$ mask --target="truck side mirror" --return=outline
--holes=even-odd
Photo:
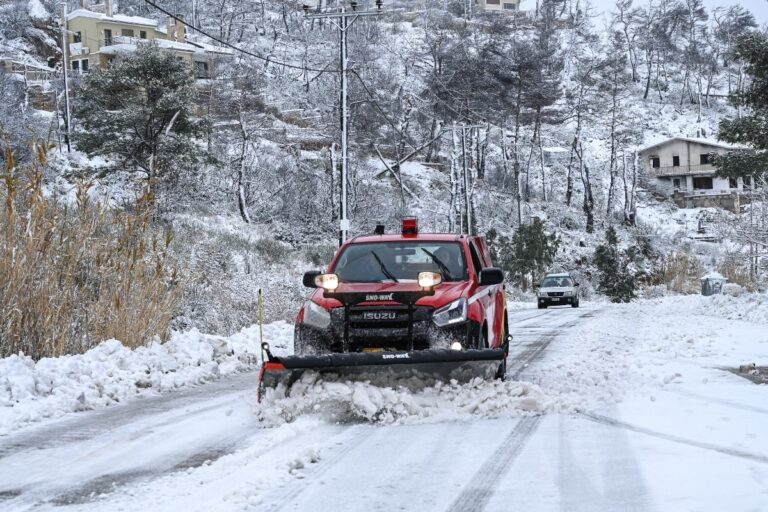
[[[482,269],[479,276],[479,285],[482,286],[499,284],[503,283],[504,277],[503,272],[500,268],[496,267],[487,267],[489,268]]]
[[[304,274],[303,279],[303,285],[308,288],[317,288],[317,284],[315,282],[315,278],[324,273],[321,271],[309,271]]]
[[[579,287],[580,285],[580,283],[575,283],[574,285],[575,287]]]
[[[541,287],[540,283],[534,283],[533,286],[533,288],[539,288]]]

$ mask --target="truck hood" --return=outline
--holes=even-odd
[[[417,301],[416,305],[438,308],[462,297],[469,297],[473,283],[466,281],[458,282],[445,282],[435,287],[435,295],[423,297]],[[415,282],[385,282],[383,283],[341,283],[337,291],[341,292],[374,293],[382,293],[416,291],[421,289]],[[338,300],[325,298],[321,289],[315,289],[310,296],[311,300],[324,308],[329,309],[343,306]],[[366,302],[361,304],[389,305],[399,303],[393,302]]]

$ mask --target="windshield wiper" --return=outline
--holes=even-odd
[[[428,250],[422,247],[421,250],[428,254],[433,261],[437,264],[441,271],[445,274],[446,280],[453,280],[453,276],[452,276],[450,271],[445,263],[441,260],[434,254]]]
[[[381,272],[388,278],[392,280],[397,283],[399,282],[397,278],[388,270],[381,259],[376,253],[375,251],[371,251],[371,253],[380,265]]]

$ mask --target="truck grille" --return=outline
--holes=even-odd
[[[396,305],[389,306],[355,306],[350,308],[349,327],[350,351],[360,351],[364,349],[382,349],[405,350],[409,349],[408,324],[408,306]],[[414,348],[423,349],[428,347],[427,335],[433,311],[431,307],[417,306],[413,308],[413,328]],[[334,308],[331,313],[336,338],[340,343],[344,334],[344,308]]]
[[[564,292],[548,292],[548,296],[551,297],[562,297],[564,294]]]

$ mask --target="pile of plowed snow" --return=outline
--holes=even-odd
[[[268,391],[258,408],[259,418],[268,425],[294,421],[297,417],[308,414],[317,414],[329,421],[343,423],[368,422],[378,424],[407,424],[429,422],[472,420],[480,417],[491,418],[541,413],[555,410],[569,410],[568,406],[546,395],[539,386],[525,382],[475,379],[469,383],[461,384],[455,382],[441,383],[415,390],[408,387],[379,387],[366,382],[350,382],[328,381],[312,373],[307,373],[292,386],[290,394],[287,398],[283,387]]]
[[[256,368],[260,351],[258,326],[251,326],[229,337],[205,335],[195,330],[183,333],[174,333],[168,342],[130,349],[115,340],[106,341],[83,354],[42,359],[38,361],[22,354],[0,359],[0,436],[26,423],[71,412],[102,407],[144,394],[168,390],[209,381],[224,375]],[[281,354],[292,351],[292,326],[284,322],[264,325],[264,337],[276,353]]]

